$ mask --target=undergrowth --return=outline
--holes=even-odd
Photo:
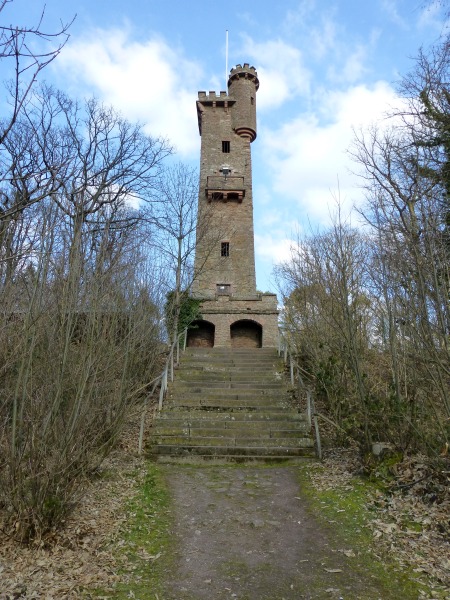
[[[416,600],[420,598],[446,598],[425,584],[412,569],[399,564],[393,552],[389,553],[376,541],[368,523],[376,517],[375,508],[370,502],[374,495],[380,492],[380,486],[378,481],[357,476],[342,481],[339,485],[321,486],[314,485],[314,478],[325,473],[324,465],[314,464],[300,467],[298,471],[302,492],[309,501],[310,509],[318,519],[332,531],[335,540],[340,543],[344,552],[354,564],[354,568],[364,573],[384,591],[383,600],[389,599]]]

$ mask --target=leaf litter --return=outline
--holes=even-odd
[[[93,482],[89,482],[85,495],[67,520],[63,529],[48,536],[33,546],[25,546],[7,535],[0,528],[0,600],[26,599],[69,600],[90,596],[86,589],[102,588],[106,594],[114,592],[114,586],[124,577],[120,574],[126,558],[117,559],[117,548],[126,544],[120,535],[129,516],[126,512],[127,502],[134,497],[145,474],[145,459],[137,456],[136,445],[139,418],[134,415],[117,449],[104,463],[102,472],[111,476],[98,478]],[[394,477],[386,490],[375,489],[367,503],[373,517],[364,525],[371,530],[379,552],[394,553],[400,565],[412,568],[430,589],[430,595],[422,591],[420,599],[450,599],[450,503],[448,466],[438,472],[424,456],[407,457],[392,468]],[[362,468],[355,452],[333,451],[324,459],[323,468],[310,468],[310,476],[314,487],[318,490],[351,491],[357,483]],[[354,549],[340,549],[347,558],[355,556]],[[159,560],[157,554],[144,557],[150,561]],[[95,598],[111,598],[107,595]]]
[[[139,414],[131,415],[125,431],[117,448],[104,462],[98,477],[86,483],[85,493],[73,512],[65,521],[63,529],[51,533],[44,538],[30,546],[23,545],[6,534],[2,527],[2,515],[0,511],[0,600],[36,599],[55,600],[68,600],[93,597],[86,590],[100,588],[106,593],[113,592],[115,584],[123,579],[121,572],[127,559],[122,556],[118,558],[116,549],[124,545],[121,533],[129,517],[126,511],[127,504],[135,495],[146,473],[145,459],[137,455],[137,444],[139,424]],[[146,557],[153,561],[158,559],[158,555]]]
[[[430,593],[421,592],[420,600],[427,598],[450,600],[450,466],[447,460],[436,465],[424,455],[407,456],[390,468],[391,477],[387,482],[383,481],[383,488],[375,487],[367,503],[368,512],[374,517],[368,519],[365,526],[371,530],[380,554],[387,553],[395,556],[400,566],[410,568],[421,577],[421,581],[430,589]],[[355,452],[340,450],[330,452],[319,469],[312,468],[309,473],[313,486],[319,491],[351,491],[353,487],[360,484],[361,464]],[[347,556],[354,556],[354,550],[340,550]]]

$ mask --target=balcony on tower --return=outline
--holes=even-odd
[[[207,176],[207,184],[205,192],[207,198],[209,202],[214,201],[221,201],[225,202],[230,201],[236,201],[241,203],[245,195],[244,178],[243,176],[234,176],[230,175],[226,176]]]

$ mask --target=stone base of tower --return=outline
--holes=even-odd
[[[277,299],[276,295],[266,293],[253,296],[218,295],[213,298],[202,298],[201,308],[202,320],[195,322],[188,333],[187,345],[201,347],[248,348],[271,348],[278,347],[278,318]]]

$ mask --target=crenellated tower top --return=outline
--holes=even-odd
[[[242,78],[253,80],[255,85],[256,91],[259,89],[259,81],[256,70],[254,66],[249,66],[249,63],[245,63],[242,67],[239,63],[235,68],[231,69],[228,81],[228,88],[232,80]]]
[[[249,65],[249,63],[244,63],[243,67],[239,64],[231,70],[228,82],[228,92],[220,91],[218,95],[214,90],[207,93],[204,91],[198,91],[197,111],[200,136],[202,133],[202,115],[206,107],[216,108],[221,107],[226,110],[230,110],[232,117],[231,125],[235,133],[241,137],[253,142],[256,138],[257,134],[256,119],[256,93],[259,88],[259,81],[255,67]]]

